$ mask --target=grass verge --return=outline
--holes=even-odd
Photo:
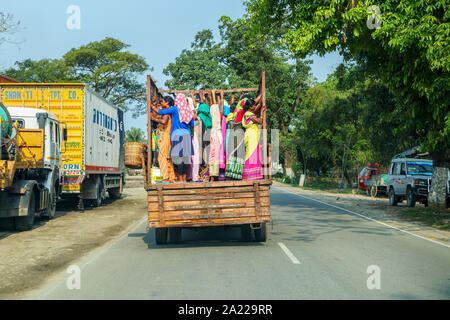
[[[422,208],[418,207],[408,208],[401,211],[401,215],[402,215],[412,220],[422,222],[430,226],[443,230],[450,230],[450,209],[438,209],[427,207]]]
[[[282,178],[273,178],[273,180],[289,185],[293,187],[297,187],[305,190],[316,191],[324,191],[332,193],[348,194],[352,194],[353,193],[352,188],[345,188],[339,189],[339,184],[334,182],[329,181],[313,182],[309,182],[302,187],[299,187],[299,184],[284,182]],[[365,192],[359,189],[358,190],[357,194],[365,195]]]

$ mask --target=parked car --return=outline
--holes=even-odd
[[[359,175],[359,180],[358,178],[360,189],[364,191],[367,191],[368,195],[370,195],[370,189],[366,183],[366,181],[371,180],[372,176],[374,175],[378,175],[379,173],[379,164],[375,163],[368,163],[361,171]]]
[[[407,206],[414,207],[417,201],[427,205],[428,198],[428,194],[432,176],[433,164],[432,160],[408,158],[394,158],[391,162],[390,168],[388,174],[388,179],[387,184],[389,200],[390,205],[395,206],[399,201],[407,200]]]

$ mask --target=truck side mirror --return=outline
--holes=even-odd
[[[63,128],[63,141],[67,141],[67,128]]]
[[[39,112],[35,114],[38,122],[39,129],[43,129],[45,128],[45,124],[47,117],[48,119],[48,114],[43,112]]]

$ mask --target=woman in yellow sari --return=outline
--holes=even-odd
[[[255,114],[249,110],[249,106],[248,105],[244,106],[245,112],[242,121],[242,125],[245,129],[245,160],[242,180],[255,180],[263,178],[262,171],[262,166],[260,144],[260,134],[258,124],[262,123],[262,118],[257,118]]]

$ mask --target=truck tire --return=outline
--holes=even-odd
[[[46,209],[45,214],[45,218],[49,219],[53,219],[55,217],[56,211],[56,205],[58,197],[58,189],[59,189],[57,184],[55,184],[50,191],[49,198],[50,196],[49,203],[49,208]]]
[[[251,228],[249,224],[246,224],[241,226],[241,240],[244,242],[251,242],[252,240],[252,233],[253,233]]]
[[[374,185],[372,185],[370,189],[370,194],[372,198],[376,198],[378,193],[378,189],[376,184]]]
[[[155,241],[157,245],[160,245],[167,244],[168,232],[167,228],[155,228],[154,233],[155,231]]]
[[[416,203],[416,197],[414,193],[414,192],[411,187],[408,187],[406,196],[407,200],[407,206],[410,207],[414,207]]]
[[[23,216],[15,217],[14,222],[15,220],[15,226],[16,230],[21,231],[26,231],[31,229],[34,223],[35,217],[35,195],[33,191],[28,191],[32,193],[31,194],[29,201],[27,216]]]
[[[97,194],[96,192],[97,198],[93,200],[92,201],[93,207],[99,207],[102,205],[103,201],[103,185],[101,179],[98,179],[97,186]]]
[[[112,188],[108,189],[108,193],[110,198],[113,199],[120,199],[121,197],[120,187],[115,187],[117,188]]]
[[[171,243],[174,244],[179,244],[181,241],[182,231],[183,230],[179,227],[168,228],[170,244]]]
[[[398,201],[398,197],[396,196],[393,188],[391,187],[389,190],[388,197],[389,195],[389,204],[392,206],[397,206]]]
[[[266,223],[262,223],[260,229],[256,229],[254,230],[255,234],[255,241],[258,242],[266,242],[267,240],[267,228]]]

